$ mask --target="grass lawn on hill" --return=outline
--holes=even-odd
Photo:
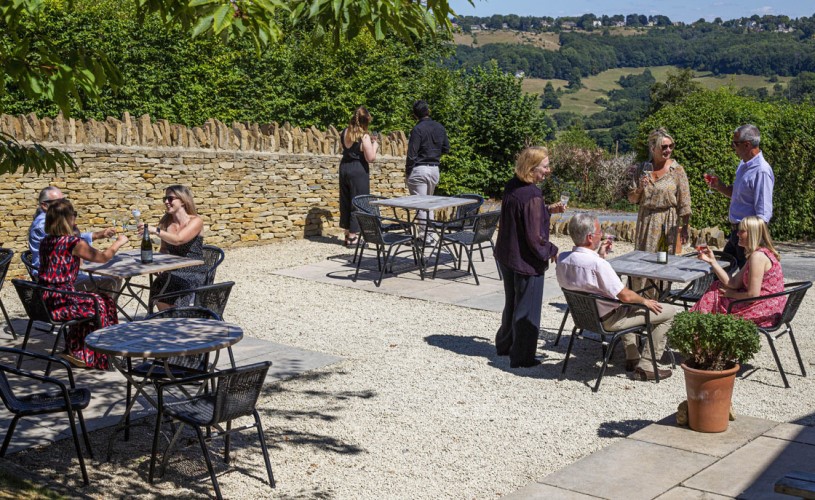
[[[525,44],[548,50],[557,51],[560,47],[558,34],[549,32],[541,33],[524,32],[508,30],[492,30],[488,31],[477,31],[473,33],[458,33],[454,34],[454,43],[458,45],[464,45],[472,47],[477,47],[486,45],[499,43],[512,44]]]

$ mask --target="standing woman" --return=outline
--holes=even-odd
[[[194,259],[203,260],[203,220],[198,216],[191,189],[182,185],[171,185],[166,190],[163,198],[165,213],[156,226],[149,226],[148,231],[161,240],[160,252]],[[191,289],[204,285],[208,268],[204,265],[200,265],[157,274],[151,286],[150,297],[160,294]],[[157,302],[158,309],[162,310],[175,305],[190,305],[192,296],[184,296],[167,303]],[[143,234],[144,226],[140,223],[138,232],[140,236]]]
[[[77,214],[69,200],[63,198],[51,202],[45,215],[45,227],[46,237],[40,242],[40,251],[39,284],[47,287],[74,293],[81,260],[102,263],[108,262],[128,240],[126,236],[120,234],[110,247],[102,251],[95,249],[80,237],[76,225]],[[57,294],[44,292],[43,299],[55,318],[60,321],[92,317],[99,311],[99,323],[84,323],[72,326],[66,333],[66,351],[60,355],[75,366],[108,370],[108,356],[98,354],[85,347],[85,336],[92,331],[118,323],[116,304],[108,295],[88,292],[78,295]]]
[[[565,209],[561,202],[547,206],[537,185],[550,173],[548,151],[546,147],[530,147],[523,150],[516,161],[514,177],[507,183],[503,194],[499,229],[495,251],[495,257],[503,278],[505,294],[505,302],[501,325],[496,335],[496,349],[498,355],[510,355],[510,368],[531,367],[541,363],[535,357],[539,332],[544,280],[544,274],[550,261],[555,262],[559,249],[549,241],[550,213],[563,213]]]
[[[354,208],[352,203],[353,197],[370,194],[369,163],[375,161],[378,148],[378,141],[368,133],[368,128],[372,118],[365,106],[360,106],[354,113],[346,129],[341,132],[340,137],[343,149],[339,170],[340,210],[340,227],[345,229],[345,245],[349,247],[354,245],[358,242],[359,224],[352,215]]]
[[[683,245],[687,243],[689,218],[691,214],[690,197],[688,179],[683,167],[671,157],[675,144],[673,137],[662,127],[651,132],[648,137],[649,160],[653,167],[653,172],[644,171],[643,167],[646,163],[638,166],[628,194],[629,202],[639,205],[635,236],[635,250],[655,252],[661,234],[663,222],[667,225],[667,235],[670,249],[669,253],[673,253],[677,229],[680,225],[680,238]],[[643,289],[643,280],[638,279],[633,281],[633,290]]]

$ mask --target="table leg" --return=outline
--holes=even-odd
[[[134,405],[140,394],[155,408],[157,407],[157,401],[148,394],[144,388],[149,383],[151,375],[155,366],[151,365],[141,381],[137,381],[129,368],[132,360],[128,357],[126,362],[123,366],[121,358],[115,356],[108,356],[115,367],[135,389],[135,393],[126,406],[125,411],[115,429],[109,438],[107,454],[107,461],[111,461],[113,441],[119,431],[125,430],[125,440],[127,441],[129,437],[130,414]]]

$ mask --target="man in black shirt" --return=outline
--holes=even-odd
[[[413,115],[418,121],[417,125],[411,130],[408,146],[406,165],[406,182],[410,195],[433,195],[435,188],[439,181],[439,163],[442,154],[447,154],[450,148],[446,131],[442,125],[430,118],[430,111],[426,101],[418,99],[413,106]],[[421,211],[416,215],[419,222],[419,234],[423,234],[427,216],[425,212]],[[433,216],[432,211],[428,217],[432,220]]]

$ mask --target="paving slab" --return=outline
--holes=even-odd
[[[781,423],[766,433],[765,436],[790,441],[798,442],[804,444],[815,445],[815,428],[798,424],[786,423]]]
[[[726,456],[778,425],[775,421],[737,415],[736,420],[731,422],[725,432],[717,433],[703,433],[694,431],[686,427],[676,425],[675,414],[631,434],[629,438],[641,441],[668,446],[687,451],[709,455],[721,458]]]
[[[761,436],[716,463],[683,483],[687,487],[730,497],[757,499],[786,499],[788,496],[778,494],[773,491],[774,483],[791,470],[799,470],[815,473],[815,446],[771,437]]]
[[[535,499],[546,500],[554,499],[563,500],[589,500],[598,498],[602,498],[560,488],[545,484],[534,482],[517,491],[505,496],[500,497],[506,500],[537,500]]]
[[[712,493],[679,486],[672,489],[656,498],[655,500],[730,500],[730,497],[723,496]]]
[[[676,486],[706,468],[716,461],[714,457],[638,440],[626,439],[616,442],[603,449],[543,478],[537,482],[571,491],[608,499],[624,499],[628,500],[651,499]]]

